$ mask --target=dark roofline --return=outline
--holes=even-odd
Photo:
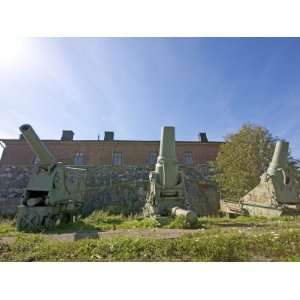
[[[115,140],[111,141],[97,140],[74,140],[70,141],[54,140],[42,140],[43,142],[58,143],[103,143],[107,144],[110,143],[137,143],[158,143],[161,141],[157,140]],[[176,141],[176,143],[181,143],[200,144],[222,144],[225,142],[219,141],[210,141],[206,142],[196,141]],[[18,139],[0,139],[0,141],[4,142],[5,143],[11,143],[9,142],[16,143],[26,143],[26,141]]]

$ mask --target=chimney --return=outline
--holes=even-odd
[[[64,141],[72,141],[74,136],[74,132],[71,130],[64,130],[63,129],[62,134],[61,140]]]
[[[203,143],[207,143],[208,142],[208,138],[207,137],[206,132],[200,132],[198,135],[198,140]]]
[[[22,133],[21,135],[20,133],[19,138],[20,141],[25,141],[25,139]]]
[[[104,136],[104,141],[113,141],[114,139],[114,132],[110,131],[105,131]]]

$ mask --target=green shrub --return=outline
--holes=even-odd
[[[200,223],[197,221],[192,223],[187,220],[188,219],[183,216],[176,216],[175,219],[174,217],[170,223],[164,227],[171,229],[195,229],[200,228]]]

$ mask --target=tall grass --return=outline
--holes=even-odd
[[[238,231],[228,232],[215,229],[211,231],[205,231],[200,233],[189,235],[174,239],[128,238],[97,239],[93,240],[82,240],[75,242],[50,242],[40,235],[31,235],[18,237],[15,243],[9,245],[0,243],[0,260],[3,261],[257,261],[300,261],[300,239],[299,230],[262,233],[255,232],[251,234],[236,232]]]

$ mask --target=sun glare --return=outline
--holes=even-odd
[[[6,64],[8,65],[13,64],[17,62],[21,59],[21,56],[23,48],[23,40],[20,38],[10,38],[6,37],[0,39],[0,63],[1,65]]]

